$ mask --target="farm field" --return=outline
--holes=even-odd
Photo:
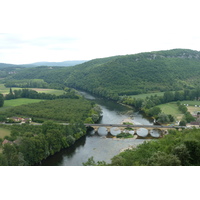
[[[51,89],[37,88],[27,88],[30,89],[34,90],[40,93],[47,93],[51,94],[60,95],[64,93],[64,91],[62,90]],[[3,85],[5,84],[0,84],[0,93],[4,94],[4,95],[9,93],[10,89],[11,88],[7,88]],[[24,88],[20,88],[12,87],[13,92],[15,90],[23,89]]]
[[[49,89],[39,88],[30,88],[28,89],[34,90],[40,93],[45,93],[58,95],[62,95],[64,92],[64,90]]]
[[[5,84],[0,84],[0,93],[4,95],[9,93],[10,89],[11,88],[7,88],[3,85]],[[15,88],[15,90],[18,90],[22,88],[20,88]]]
[[[1,109],[0,107],[0,111],[3,110],[4,110],[11,107],[18,106],[26,104],[35,103],[37,103],[41,101],[45,101],[44,100],[38,99],[32,99],[24,98],[20,98],[18,99],[6,100],[4,101],[4,105]]]

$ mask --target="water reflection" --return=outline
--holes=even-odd
[[[155,138],[159,138],[161,135],[161,130],[155,129],[154,129],[150,131],[150,135]]]
[[[137,135],[141,137],[147,137],[148,134],[148,130],[144,128],[141,128],[137,130]]]

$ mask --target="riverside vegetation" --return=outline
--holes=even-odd
[[[189,130],[185,130],[179,131],[175,130],[171,130],[169,134],[164,136],[162,139],[149,141],[139,145],[135,148],[130,149],[130,148],[113,157],[110,164],[106,163],[107,162],[101,161],[95,162],[92,156],[87,162],[83,163],[83,165],[88,166],[200,166],[200,133],[199,129],[195,129]]]
[[[47,67],[21,68],[11,65],[12,71],[4,70],[0,82],[9,87],[20,87],[25,88],[18,90],[10,89],[10,92],[4,97],[0,94],[0,103],[2,107],[5,100],[23,98],[28,98],[46,100],[40,102],[7,109],[0,112],[1,119],[5,118],[12,115],[17,115],[31,117],[36,121],[44,122],[42,127],[29,126],[30,130],[23,125],[21,131],[14,125],[10,136],[5,137],[13,143],[4,145],[0,159],[2,165],[32,165],[37,163],[61,149],[73,144],[75,140],[85,134],[85,130],[83,126],[83,122],[92,123],[98,120],[100,113],[99,108],[78,95],[71,88],[81,89],[124,104],[130,105],[135,109],[146,113],[148,116],[153,117],[160,123],[167,123],[175,121],[175,117],[170,114],[165,115],[157,105],[175,101],[181,112],[184,113],[184,117],[181,121],[181,125],[194,120],[185,106],[179,103],[184,100],[194,100],[198,101],[200,97],[199,79],[200,71],[200,52],[186,49],[176,49],[172,50],[146,53],[122,56],[117,56],[92,60],[76,66],[66,68],[64,67]],[[179,132],[173,132],[165,138],[158,141],[150,154],[144,150],[142,145],[134,150],[124,152],[118,157],[113,158],[112,165],[193,165],[198,165],[199,161],[195,163],[192,154],[194,148],[197,156],[199,150],[198,135],[199,129],[191,131],[191,135],[195,134],[191,143],[187,141],[189,137],[181,138],[190,133],[178,134]],[[41,87],[65,90],[65,94],[61,95],[43,94],[26,89],[33,87]],[[181,145],[181,151],[189,155],[187,163],[182,163],[181,159],[178,154],[174,154],[174,148],[178,147]],[[66,130],[55,122],[64,122],[68,121],[71,125],[71,130]],[[147,94],[146,98],[139,99],[132,96],[138,94]],[[155,95],[147,96],[153,92],[163,92],[163,95]],[[171,162],[159,163],[158,159],[163,160],[171,160]],[[45,123],[50,123],[46,132],[44,131]],[[173,140],[182,141],[174,146]],[[149,143],[144,143],[144,148],[148,148]],[[96,166],[91,157],[89,165],[92,163]],[[129,157],[130,161],[128,164],[125,157]],[[72,126],[77,123],[78,130]],[[45,122],[45,120],[53,120],[54,122]],[[170,143],[165,146],[166,140]],[[105,162],[99,162],[100,166]],[[131,153],[137,151],[141,153]],[[147,161],[141,161],[143,158]],[[174,139],[166,139],[170,137]]]

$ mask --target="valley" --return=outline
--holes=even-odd
[[[97,135],[92,132],[88,132],[83,124],[88,123],[116,124],[128,119],[137,124],[151,124],[155,123],[168,126],[173,125],[189,126],[193,123],[197,127],[199,127],[199,115],[200,111],[199,107],[200,91],[199,83],[200,67],[200,53],[196,51],[185,49],[175,49],[166,51],[153,52],[122,56],[116,56],[88,61],[71,67],[47,66],[24,68],[17,69],[10,73],[10,70],[4,68],[0,82],[1,101],[3,105],[0,109],[0,121],[4,123],[8,119],[15,117],[24,118],[31,118],[32,123],[43,123],[42,127],[34,127],[26,123],[20,128],[16,125],[8,127],[2,124],[0,130],[3,134],[7,128],[7,134],[0,139],[1,144],[5,139],[12,142],[12,147],[2,146],[2,150],[3,158],[0,157],[0,162],[10,165],[35,165],[46,159],[42,165],[82,165],[92,156],[95,161],[103,160],[112,164],[112,157],[118,154],[123,149],[131,146],[135,146],[149,140],[132,138],[116,140],[102,132]],[[63,157],[63,153],[60,153],[50,161],[48,157],[60,152],[64,152],[64,160],[54,163],[59,157]],[[12,149],[16,157],[12,161],[8,161],[6,157]],[[69,129],[59,125],[60,122],[70,123]],[[22,153],[25,159],[19,160],[15,160]],[[106,155],[103,149],[108,140]],[[115,145],[115,151],[111,150],[111,145]],[[92,143],[97,146],[88,145]],[[33,151],[28,148],[32,146]],[[71,155],[73,159],[68,159]],[[13,145],[16,142],[18,146]],[[176,163],[180,164],[178,160]]]

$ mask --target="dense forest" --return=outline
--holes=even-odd
[[[11,79],[21,80],[26,79],[41,79],[50,84],[54,84],[54,87],[63,87],[63,85],[70,87],[82,89],[111,99],[118,100],[119,96],[126,95],[130,95],[142,93],[147,93],[151,91],[163,91],[176,90],[189,89],[193,88],[199,84],[200,66],[200,53],[196,51],[184,49],[175,49],[173,50],[143,53],[133,55],[117,56],[99,59],[95,59],[76,66],[66,68],[58,67],[40,67],[24,70],[19,73],[13,75]]]
[[[142,144],[138,145],[137,147],[132,149],[128,149],[115,156],[111,160],[111,164],[108,164],[103,161],[95,162],[92,156],[87,162],[82,164],[87,166],[91,165],[93,166],[97,165],[102,166],[100,165],[115,166],[200,166],[200,133],[199,129],[193,129],[191,130],[184,130],[180,131],[176,130],[171,130],[169,135],[165,135],[163,139],[157,140],[147,141]]]
[[[86,134],[86,129],[81,121],[76,120],[76,122],[71,122],[69,126],[65,126],[49,121],[45,122],[42,126],[36,126],[25,124],[20,126],[14,125],[9,127],[11,130],[11,135],[5,137],[9,142],[3,145],[3,150],[0,154],[0,166],[22,166],[35,165],[40,163],[44,159],[51,155],[53,155],[57,152],[64,148],[71,146],[77,140],[81,137]]]

